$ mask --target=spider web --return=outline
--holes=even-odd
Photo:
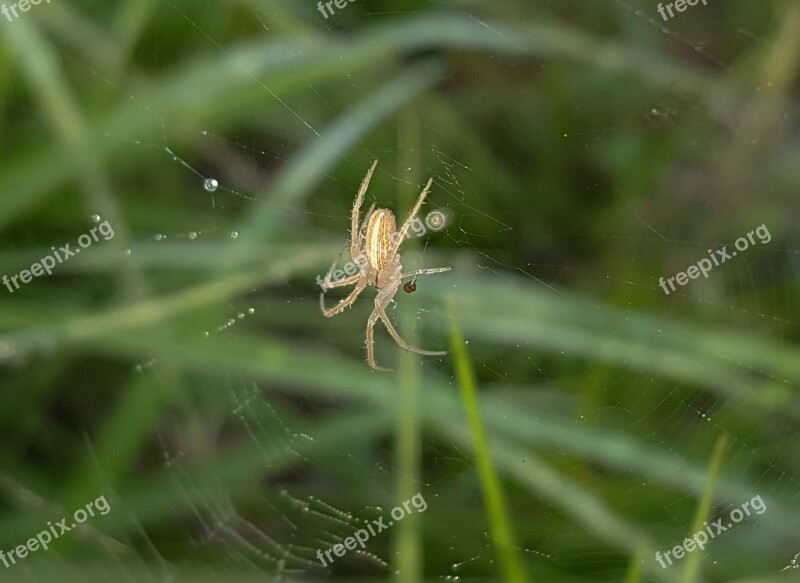
[[[640,120],[619,119],[613,103],[582,94],[581,76],[610,75],[605,71],[565,74],[559,81],[582,98],[558,104],[565,131],[557,144],[540,143],[535,160],[518,159],[515,143],[486,139],[491,152],[514,179],[488,184],[479,167],[438,128],[419,128],[416,146],[361,146],[340,155],[342,172],[330,173],[303,206],[274,206],[287,212],[288,227],[330,245],[330,259],[344,260],[349,216],[324,199],[326,181],[355,193],[367,159],[381,161],[364,205],[388,206],[404,217],[410,200],[398,203],[397,192],[416,194],[429,174],[436,180],[423,213],[438,208],[451,218],[445,229],[422,237],[402,249],[409,269],[446,265],[547,296],[579,295],[579,305],[599,317],[642,308],[628,299],[646,289],[654,299],[654,315],[669,316],[676,309],[662,299],[657,277],[671,275],[762,223],[770,225],[774,239],[715,269],[710,278],[727,282],[733,294],[699,293],[689,285],[673,295],[699,324],[738,332],[749,328],[776,330],[797,338],[796,294],[786,279],[796,274],[800,253],[789,222],[743,200],[730,201],[712,195],[711,177],[696,177],[709,144],[692,143],[691,124],[703,113],[675,87],[644,98]],[[192,522],[185,537],[222,563],[278,579],[348,573],[393,574],[390,533],[353,552],[345,567],[321,567],[313,553],[342,543],[358,526],[388,513],[398,472],[386,443],[377,453],[352,442],[320,447],[315,417],[350,406],[347,400],[300,398],[268,383],[231,377],[197,381],[212,386],[217,397],[190,399],[159,425],[157,448]],[[477,333],[470,343],[473,361],[488,393],[521,390],[521,406],[543,408],[544,417],[581,410],[580,418],[603,430],[610,440],[632,436],[667,455],[711,451],[716,435],[727,435],[731,443],[726,462],[731,474],[755,486],[769,508],[712,544],[713,562],[742,564],[739,555],[774,548],[765,564],[754,561],[753,572],[766,576],[797,567],[798,479],[780,468],[798,468],[795,421],[757,431],[738,421],[739,411],[724,399],[674,380],[673,390],[663,391],[649,370],[588,365],[581,353],[547,352],[534,342],[497,345]],[[192,215],[161,217],[151,223],[173,226],[136,234],[140,243],[186,246],[203,254],[204,243],[240,239],[236,226],[265,195],[264,184],[297,154],[295,143],[321,138],[326,123],[318,118],[319,107],[335,113],[328,87],[309,80],[307,97],[294,99],[252,77],[267,104],[277,103],[286,113],[282,138],[258,130],[258,120],[233,130],[225,122],[187,129],[64,48],[65,67],[88,83],[106,86],[150,113],[161,128],[163,141],[150,143],[121,134],[107,134],[109,141],[127,141],[144,163],[172,177],[162,196],[186,198]],[[611,6],[586,8],[587,26],[611,17],[629,39],[660,30],[670,43],[711,70],[727,71],[741,54],[770,43],[762,23],[747,28],[720,6],[695,6],[664,24],[651,4],[616,0]],[[218,308],[221,317],[196,322],[198,337],[233,337],[267,328],[326,353],[331,350],[363,359],[364,306],[345,312],[341,338],[307,336],[308,317],[293,331],[292,320],[319,309],[313,280],[291,279]],[[574,195],[590,206],[611,195],[622,206],[606,221],[576,223],[562,213],[570,206],[548,199],[547,169],[594,156],[596,164],[617,170],[637,146],[615,138],[642,130],[656,132],[674,131],[687,141],[663,147],[681,160],[653,197],[635,199],[630,192],[608,193],[608,181],[575,168]],[[518,546],[527,562],[595,581],[622,581],[627,559],[610,572],[605,561],[597,565],[598,541],[551,503],[537,499],[538,542]],[[263,454],[264,493],[255,497],[201,478],[189,463],[204,455],[197,443],[185,440],[196,424],[215,428],[218,441],[251,445]],[[461,508],[479,503],[479,492],[465,483],[475,458],[462,448],[425,444],[423,455],[444,469],[417,483],[431,508],[443,504],[436,517],[458,521]],[[470,575],[496,572],[490,535],[476,542],[454,528],[438,529],[450,550],[438,579],[457,581]],[[205,18],[212,2],[167,2],[170,12],[190,30],[191,50],[228,54],[237,27],[225,31]],[[449,315],[427,290],[454,286],[447,274],[420,278],[413,300],[399,293],[389,317],[409,309],[419,323],[448,321]],[[623,512],[635,512],[639,499],[672,486],[667,480],[631,479],[637,469],[603,466],[603,479],[622,488]],[[685,510],[696,503],[695,495],[674,489],[646,527],[674,533],[674,545],[686,534]],[[338,34],[394,12],[355,3],[316,23],[323,34]],[[509,105],[495,98],[497,126],[527,125],[534,134],[547,102]],[[430,2],[431,11],[459,11],[490,29],[498,14],[476,2]],[[268,3],[242,2],[246,21],[238,26],[256,38],[278,34],[265,23]],[[369,501],[338,491],[330,467],[375,485]],[[544,60],[531,64],[509,58],[508,66],[519,75],[559,76],[562,66]],[[733,27],[742,36],[739,47],[708,47],[704,37],[712,27]],[[543,18],[566,17],[575,3],[535,2],[529,10]],[[520,183],[530,185],[530,204],[516,217],[503,206]],[[446,358],[424,357],[420,365],[458,388]],[[135,365],[142,384],[160,384],[159,357]],[[397,350],[378,326],[377,359],[391,361]],[[573,454],[559,445],[539,451],[545,461],[556,466]],[[796,391],[796,381],[757,367],[750,372]],[[438,97],[469,119],[471,104],[443,91]],[[642,263],[674,265],[672,272],[641,279]],[[677,224],[673,206],[696,211],[699,224]],[[170,562],[157,535],[145,534],[152,552],[161,555],[159,569]],[[752,172],[753,186],[775,200],[777,187]],[[714,506],[720,517],[746,500],[725,497]],[[774,524],[773,503],[793,512],[794,518]],[[424,348],[435,349],[447,341],[443,334],[424,337]],[[475,182],[493,193],[474,201]],[[356,76],[347,76],[354,88],[369,91]],[[600,392],[586,396],[582,386],[593,386]],[[521,245],[531,260],[519,263]],[[573,460],[576,476],[586,470]],[[697,431],[702,423],[717,431]],[[796,212],[796,202],[781,201]]]

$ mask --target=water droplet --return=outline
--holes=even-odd
[[[235,324],[235,320],[231,319],[229,319],[227,324],[229,325],[227,326],[231,326]]]
[[[204,182],[203,186],[205,190],[209,192],[213,192],[217,190],[219,184],[217,180],[212,178],[207,178]]]
[[[209,331],[203,331],[202,334],[203,337],[209,337],[210,334]]]
[[[249,314],[253,314],[255,311],[255,309],[251,307],[247,310]]]
[[[155,240],[157,241],[161,241],[164,237],[164,235],[160,234],[156,234],[154,237]]]
[[[101,218],[99,215],[95,214],[91,217],[92,222],[97,223],[99,223],[101,219]]]
[[[193,231],[188,234],[189,239],[193,240],[197,238],[197,233]]]
[[[239,234],[237,231],[232,231],[230,235],[231,237],[231,238],[235,239],[238,238]]]
[[[132,252],[132,250],[130,249],[126,249],[124,253],[125,256],[130,256]]]

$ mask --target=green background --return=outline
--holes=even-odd
[[[311,1],[279,0],[53,0],[0,23],[0,274],[15,275],[104,219],[115,233],[12,293],[0,286],[0,549],[9,550],[102,495],[112,510],[9,568],[0,567],[2,581],[589,581],[789,581],[800,550],[798,392],[800,384],[798,102],[800,3],[789,1],[710,0],[663,22],[653,2],[597,0],[354,1],[325,19]],[[365,363],[364,332],[374,290],[337,318],[321,317],[315,280],[335,259],[344,264],[350,208],[360,181],[374,158],[380,160],[366,200],[405,216],[429,175],[435,182],[422,215],[440,209],[451,218],[446,228],[409,241],[402,249],[404,268],[452,266],[451,272],[420,278],[415,295],[399,294],[388,312],[411,344],[450,353],[442,358],[405,354],[378,325],[376,355],[393,373],[374,373]],[[666,570],[653,557],[758,495],[767,507]],[[429,504],[325,569],[314,557],[418,492]],[[763,224],[772,236],[667,297],[657,284]]]

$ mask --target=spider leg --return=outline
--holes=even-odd
[[[334,262],[326,275],[323,279],[321,286],[323,292],[333,288],[340,287],[356,283],[361,274],[362,273],[358,273],[340,280],[338,280],[331,282],[330,278],[336,266],[336,262]]]
[[[410,227],[411,223],[418,213],[432,185],[433,178],[431,177],[425,185],[410,214],[398,232],[394,245],[392,249],[392,253],[396,253],[404,240]]]
[[[359,227],[359,216],[364,197],[378,162],[376,158],[373,162],[362,182],[355,200],[351,215],[350,246],[351,258],[355,258],[358,253],[358,245],[360,232]]]
[[[366,328],[366,342],[368,365],[374,370],[386,372],[390,372],[394,369],[389,369],[379,366],[375,360],[374,351],[374,328],[375,324],[380,317],[376,309],[371,314],[368,320]]]
[[[421,269],[400,275],[401,279],[404,279],[410,277],[415,277],[423,275],[439,273],[449,271],[451,270],[451,267],[444,267],[440,268],[433,268]]]
[[[319,284],[323,291],[326,291],[333,288],[351,284],[355,282],[359,274],[355,274],[343,279],[331,282],[330,277],[332,276],[337,263],[335,260],[329,270],[323,279],[321,284]]]
[[[371,216],[376,207],[376,203],[374,201],[363,216],[363,219],[359,228],[357,241],[355,245],[355,249],[360,255],[365,256],[366,254],[366,246],[365,241],[366,235],[366,231],[368,227]],[[351,241],[351,254],[353,250],[353,246]]]
[[[439,356],[446,355],[448,351],[430,351],[414,347],[407,343],[399,334],[389,319],[382,305],[376,305],[375,309],[390,335],[401,348],[418,354],[432,356]]]
[[[430,351],[417,348],[412,346],[401,337],[389,319],[385,311],[385,308],[397,293],[399,285],[399,279],[397,283],[381,290],[375,300],[375,307],[373,313],[379,317],[394,340],[400,347],[409,351],[424,355],[435,356],[441,356],[448,353],[445,351]]]
[[[356,283],[361,274],[356,274],[346,278],[332,282],[327,282],[323,281],[324,287],[324,291],[331,289],[348,285]]]
[[[320,295],[320,307],[322,312],[325,317],[331,317],[340,313],[345,309],[353,304],[360,294],[365,288],[367,284],[367,278],[356,275],[352,277],[360,277],[352,291],[344,298],[337,303],[333,308],[326,309],[324,299],[325,292],[323,291]]]

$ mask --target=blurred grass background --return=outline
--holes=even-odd
[[[0,549],[9,550],[103,494],[112,511],[0,573],[3,581],[175,580],[554,581],[793,581],[800,545],[798,514],[800,348],[798,342],[798,83],[800,7],[796,1],[711,1],[662,22],[652,1],[355,1],[325,20],[311,1],[52,1],[0,23],[1,273],[11,276],[90,229],[95,215],[109,221],[116,234],[12,293],[0,287]],[[447,229],[403,246],[405,268],[454,266],[449,273],[419,279],[417,294],[399,296],[391,313],[411,343],[430,349],[464,345],[442,359],[403,354],[378,327],[377,359],[397,372],[374,374],[364,363],[363,337],[372,294],[333,320],[320,316],[315,280],[344,249],[351,201],[370,162],[381,160],[367,199],[405,216],[428,175],[436,178],[426,209],[445,208],[453,218]],[[653,555],[759,494],[768,506],[689,559],[662,570]],[[322,569],[314,556],[419,491],[429,507],[369,541],[366,555],[353,552]],[[764,223],[773,237],[667,297],[657,284]]]

